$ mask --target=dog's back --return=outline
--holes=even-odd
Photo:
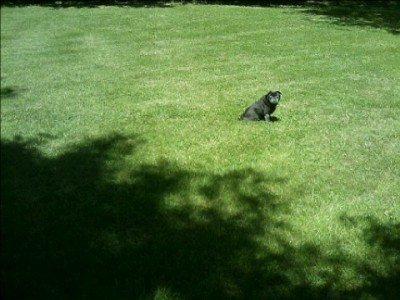
[[[266,104],[265,106],[264,100],[265,96],[264,96],[249,106],[240,117],[239,119],[242,120],[260,120],[263,118]]]

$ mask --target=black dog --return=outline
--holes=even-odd
[[[279,91],[269,91],[269,92],[251,105],[250,105],[240,117],[239,120],[246,120],[255,121],[264,120],[268,122],[271,121],[271,115],[275,110],[277,105],[280,100],[282,93]]]

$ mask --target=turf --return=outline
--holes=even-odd
[[[98,6],[93,8],[1,7],[1,165],[2,295],[9,299],[364,299],[396,299],[399,294],[400,266],[400,163],[399,38],[392,30],[357,24],[339,24],[326,16],[313,13],[302,7],[263,7],[204,5],[169,5],[165,7]],[[277,122],[239,122],[238,118],[245,108],[269,89],[283,92],[282,100],[275,113]]]

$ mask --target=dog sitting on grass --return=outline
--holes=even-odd
[[[282,93],[279,91],[270,91],[258,100],[248,107],[240,117],[239,120],[243,120],[254,121],[264,120],[267,122],[273,121],[271,115],[275,110],[280,100]]]

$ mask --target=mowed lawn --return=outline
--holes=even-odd
[[[339,24],[326,16],[309,13],[305,7],[267,7],[200,5],[168,5],[164,7],[136,7],[112,6],[56,8],[35,6],[1,7],[1,287],[3,299],[396,299],[400,293],[400,42],[398,35],[383,28]],[[238,118],[245,108],[269,90],[280,90],[283,96],[275,114],[276,122],[239,122]]]

